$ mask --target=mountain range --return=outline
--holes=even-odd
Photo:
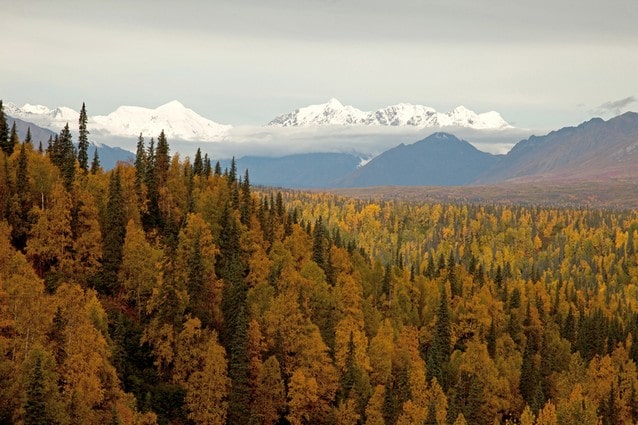
[[[402,143],[373,157],[354,152],[322,152],[317,145],[312,153],[273,157],[248,155],[237,159],[238,171],[249,170],[253,184],[296,188],[327,187],[366,187],[387,185],[404,186],[443,186],[486,185],[508,183],[571,181],[602,181],[606,179],[632,179],[638,176],[638,113],[629,112],[606,121],[598,117],[574,127],[566,127],[543,136],[533,136],[519,142],[505,155],[495,155],[478,150],[473,145],[451,134],[439,131],[413,144]],[[430,116],[430,123],[479,123],[477,116],[494,124],[502,122],[502,129],[508,126],[496,112],[478,115],[459,108],[445,116],[451,121],[446,121],[430,108],[404,104],[371,113],[365,113],[333,99],[326,104],[307,107],[271,121],[270,127],[331,126],[415,126],[423,122],[414,117]],[[231,126],[223,126],[207,120],[178,102],[171,102],[153,110],[135,107],[121,107],[107,116],[94,116],[89,119],[89,129],[93,135],[109,132],[120,135],[143,128],[154,136],[164,129],[168,136],[196,139],[226,132]],[[75,124],[79,115],[70,108],[49,109],[42,106],[26,105],[20,108],[7,104],[5,110],[11,124],[14,117],[22,139],[29,125],[35,143],[41,139],[45,144],[53,130],[59,129],[67,122]],[[133,155],[129,152],[94,142],[105,168],[110,168],[118,160],[129,160]],[[183,142],[176,150],[182,152],[184,145],[206,148],[217,144]],[[472,118],[459,121],[461,116]],[[233,140],[226,143],[232,148]]]
[[[504,120],[499,113],[494,111],[478,114],[462,106],[458,107],[448,113],[440,113],[430,107],[405,103],[389,106],[385,108],[369,112],[363,111],[349,105],[345,106],[334,97],[326,103],[299,108],[293,112],[276,117],[267,125],[287,127],[339,125],[384,126],[411,126],[427,128],[456,127],[463,127],[484,130],[500,130],[514,128]]]
[[[574,127],[567,127],[542,136],[534,136],[519,142],[505,155],[495,155],[480,151],[468,142],[447,133],[438,132],[412,144],[401,144],[380,154],[371,160],[362,162],[348,154],[310,154],[273,159],[253,157],[247,163],[240,158],[237,162],[242,171],[248,167],[253,182],[259,183],[264,171],[268,169],[267,185],[288,187],[331,187],[336,188],[386,186],[471,186],[501,184],[537,184],[572,183],[616,181],[629,181],[638,177],[638,113],[629,112],[606,121],[596,118]],[[299,178],[299,170],[303,170],[305,178]],[[330,164],[338,163],[338,167],[330,168]]]
[[[457,127],[495,131],[513,128],[495,111],[478,114],[462,106],[447,113],[440,113],[429,107],[402,103],[372,112],[364,112],[352,106],[345,106],[335,99],[331,99],[328,103],[304,107],[272,119],[265,127],[303,127],[326,126],[383,126],[428,128]],[[168,139],[187,141],[210,142],[231,139],[233,126],[221,124],[202,116],[175,100],[153,109],[135,106],[121,106],[107,115],[88,115],[88,128],[94,135],[136,138],[141,133],[145,138],[156,137],[163,129]],[[26,104],[20,107],[12,103],[5,103],[5,114],[56,131],[60,130],[68,123],[72,125],[78,122],[79,112],[69,107],[59,107],[52,109],[46,106]]]
[[[120,106],[113,112],[107,115],[89,116],[87,126],[91,132],[95,134],[125,137],[136,137],[141,133],[145,137],[157,137],[163,129],[168,138],[190,141],[211,141],[223,139],[228,131],[233,126],[223,125],[207,119],[177,101],[172,101],[154,109],[132,106]],[[79,112],[67,107],[60,107],[53,109],[40,105],[33,105],[27,104],[21,107],[8,102],[5,106],[5,113],[9,116],[31,122],[43,127],[58,131],[68,123],[74,128],[79,118]]]

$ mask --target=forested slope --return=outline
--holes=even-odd
[[[64,130],[47,152],[38,152],[28,143],[14,144],[0,154],[0,401],[0,423],[243,424],[357,424],[484,424],[512,422],[547,424],[634,423],[638,418],[637,384],[638,272],[636,244],[638,217],[637,212],[358,201],[330,195],[260,191],[251,188],[248,174],[237,176],[234,165],[223,171],[198,154],[192,161],[172,155],[163,133],[156,142],[140,140],[135,165],[121,164],[109,173],[79,161]]]

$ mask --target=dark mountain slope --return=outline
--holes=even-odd
[[[607,121],[597,118],[588,121],[576,127],[569,127],[558,130],[541,137],[534,136],[520,142],[494,166],[476,179],[475,184],[495,183],[511,180],[550,180],[554,181],[573,180],[602,180],[612,178],[628,178],[638,176],[638,121],[638,113],[628,112]]]
[[[365,165],[338,182],[338,187],[366,187],[387,185],[404,186],[453,186],[467,184],[471,182],[480,174],[496,163],[500,157],[480,151],[469,143],[450,134],[439,132],[411,145],[402,144],[381,154]]]

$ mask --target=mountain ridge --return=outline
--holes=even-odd
[[[401,144],[384,152],[350,174],[337,182],[337,187],[364,187],[390,185],[401,186],[455,186],[469,184],[480,174],[498,161],[499,157],[479,150],[466,141],[462,140],[451,134],[442,132],[437,132],[412,144]]]
[[[472,184],[488,184],[509,181],[542,180],[594,180],[612,178],[622,178],[638,176],[638,168],[630,165],[638,162],[638,113],[628,112],[605,121],[600,118],[593,118],[577,126],[565,127],[542,136],[533,136],[519,142],[496,164],[476,179]]]
[[[498,112],[492,111],[478,114],[460,105],[448,113],[441,113],[430,107],[421,105],[414,105],[407,103],[401,103],[372,111],[363,111],[350,105],[344,105],[333,97],[326,103],[306,106],[289,113],[280,115],[269,122],[267,126],[290,127],[336,125],[388,126],[411,126],[423,128],[462,127],[484,130],[500,130],[514,128],[502,118]]]

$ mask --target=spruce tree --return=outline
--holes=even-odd
[[[100,168],[100,162],[98,152],[96,147],[94,151],[94,154],[90,170],[91,174],[96,175]]]
[[[250,218],[252,206],[252,201],[250,187],[249,174],[247,169],[246,169],[244,178],[241,185],[240,190],[240,216],[242,224],[249,226],[250,222]]]
[[[168,142],[165,135],[164,130],[162,130],[158,138],[157,145],[155,152],[155,160],[154,162],[156,177],[158,181],[158,188],[164,186],[167,180],[170,163],[169,148]]]
[[[204,162],[203,175],[208,178],[209,177],[213,174],[212,173],[211,161],[207,154],[205,154],[204,157]]]
[[[75,147],[73,146],[72,137],[67,123],[61,132],[56,143],[55,161],[52,155],[52,160],[56,166],[60,169],[66,190],[70,192],[72,187],[75,176],[75,164],[76,160]]]
[[[137,145],[135,163],[134,162],[135,170],[135,185],[139,200],[140,202],[144,201],[141,198],[141,191],[142,183],[145,181],[147,168],[147,154],[144,143],[144,139],[142,133],[139,134]]]
[[[110,179],[106,212],[106,217],[103,232],[104,236],[103,243],[102,270],[102,280],[100,289],[105,293],[110,294],[116,294],[118,287],[118,273],[122,258],[122,250],[126,233],[126,227],[124,211],[124,202],[121,184],[119,168],[112,172]]]
[[[216,161],[215,167],[214,170],[214,175],[217,176],[221,176],[222,172],[221,170],[221,166],[219,161]]]
[[[450,359],[451,349],[451,332],[450,315],[447,294],[444,284],[441,288],[440,302],[439,305],[434,337],[428,354],[427,369],[427,374],[428,380],[435,378],[446,391],[448,386],[446,369]]]
[[[16,177],[14,199],[12,211],[10,218],[10,223],[12,227],[12,237],[14,245],[18,250],[23,250],[26,246],[27,238],[29,231],[29,212],[31,208],[30,187],[29,183],[28,170],[27,146],[25,141],[21,146],[19,154],[16,172]]]
[[[27,143],[31,144],[32,142],[32,137],[30,129],[30,125],[27,129],[27,133],[24,141]],[[41,146],[41,143],[40,144]]]
[[[10,156],[9,150],[10,152],[9,139],[9,129],[4,111],[2,100],[0,100],[0,149]]]
[[[9,139],[7,147],[8,147],[8,151],[7,154],[9,155],[13,154],[14,151],[16,146],[20,143],[16,125],[15,120],[12,125]]]
[[[204,170],[204,164],[202,159],[201,150],[202,149],[198,148],[194,159],[193,166],[193,174],[197,176],[201,176],[203,174]]]
[[[86,174],[89,169],[88,158],[88,148],[89,142],[88,142],[87,117],[85,106],[85,103],[83,102],[79,118],[79,130],[78,149],[78,153],[77,158],[79,165],[80,169]]]
[[[46,409],[46,403],[44,387],[44,376],[42,368],[42,363],[41,354],[38,354],[36,358],[33,372],[29,380],[26,391],[26,400],[24,406],[24,425],[45,425],[49,424]]]

